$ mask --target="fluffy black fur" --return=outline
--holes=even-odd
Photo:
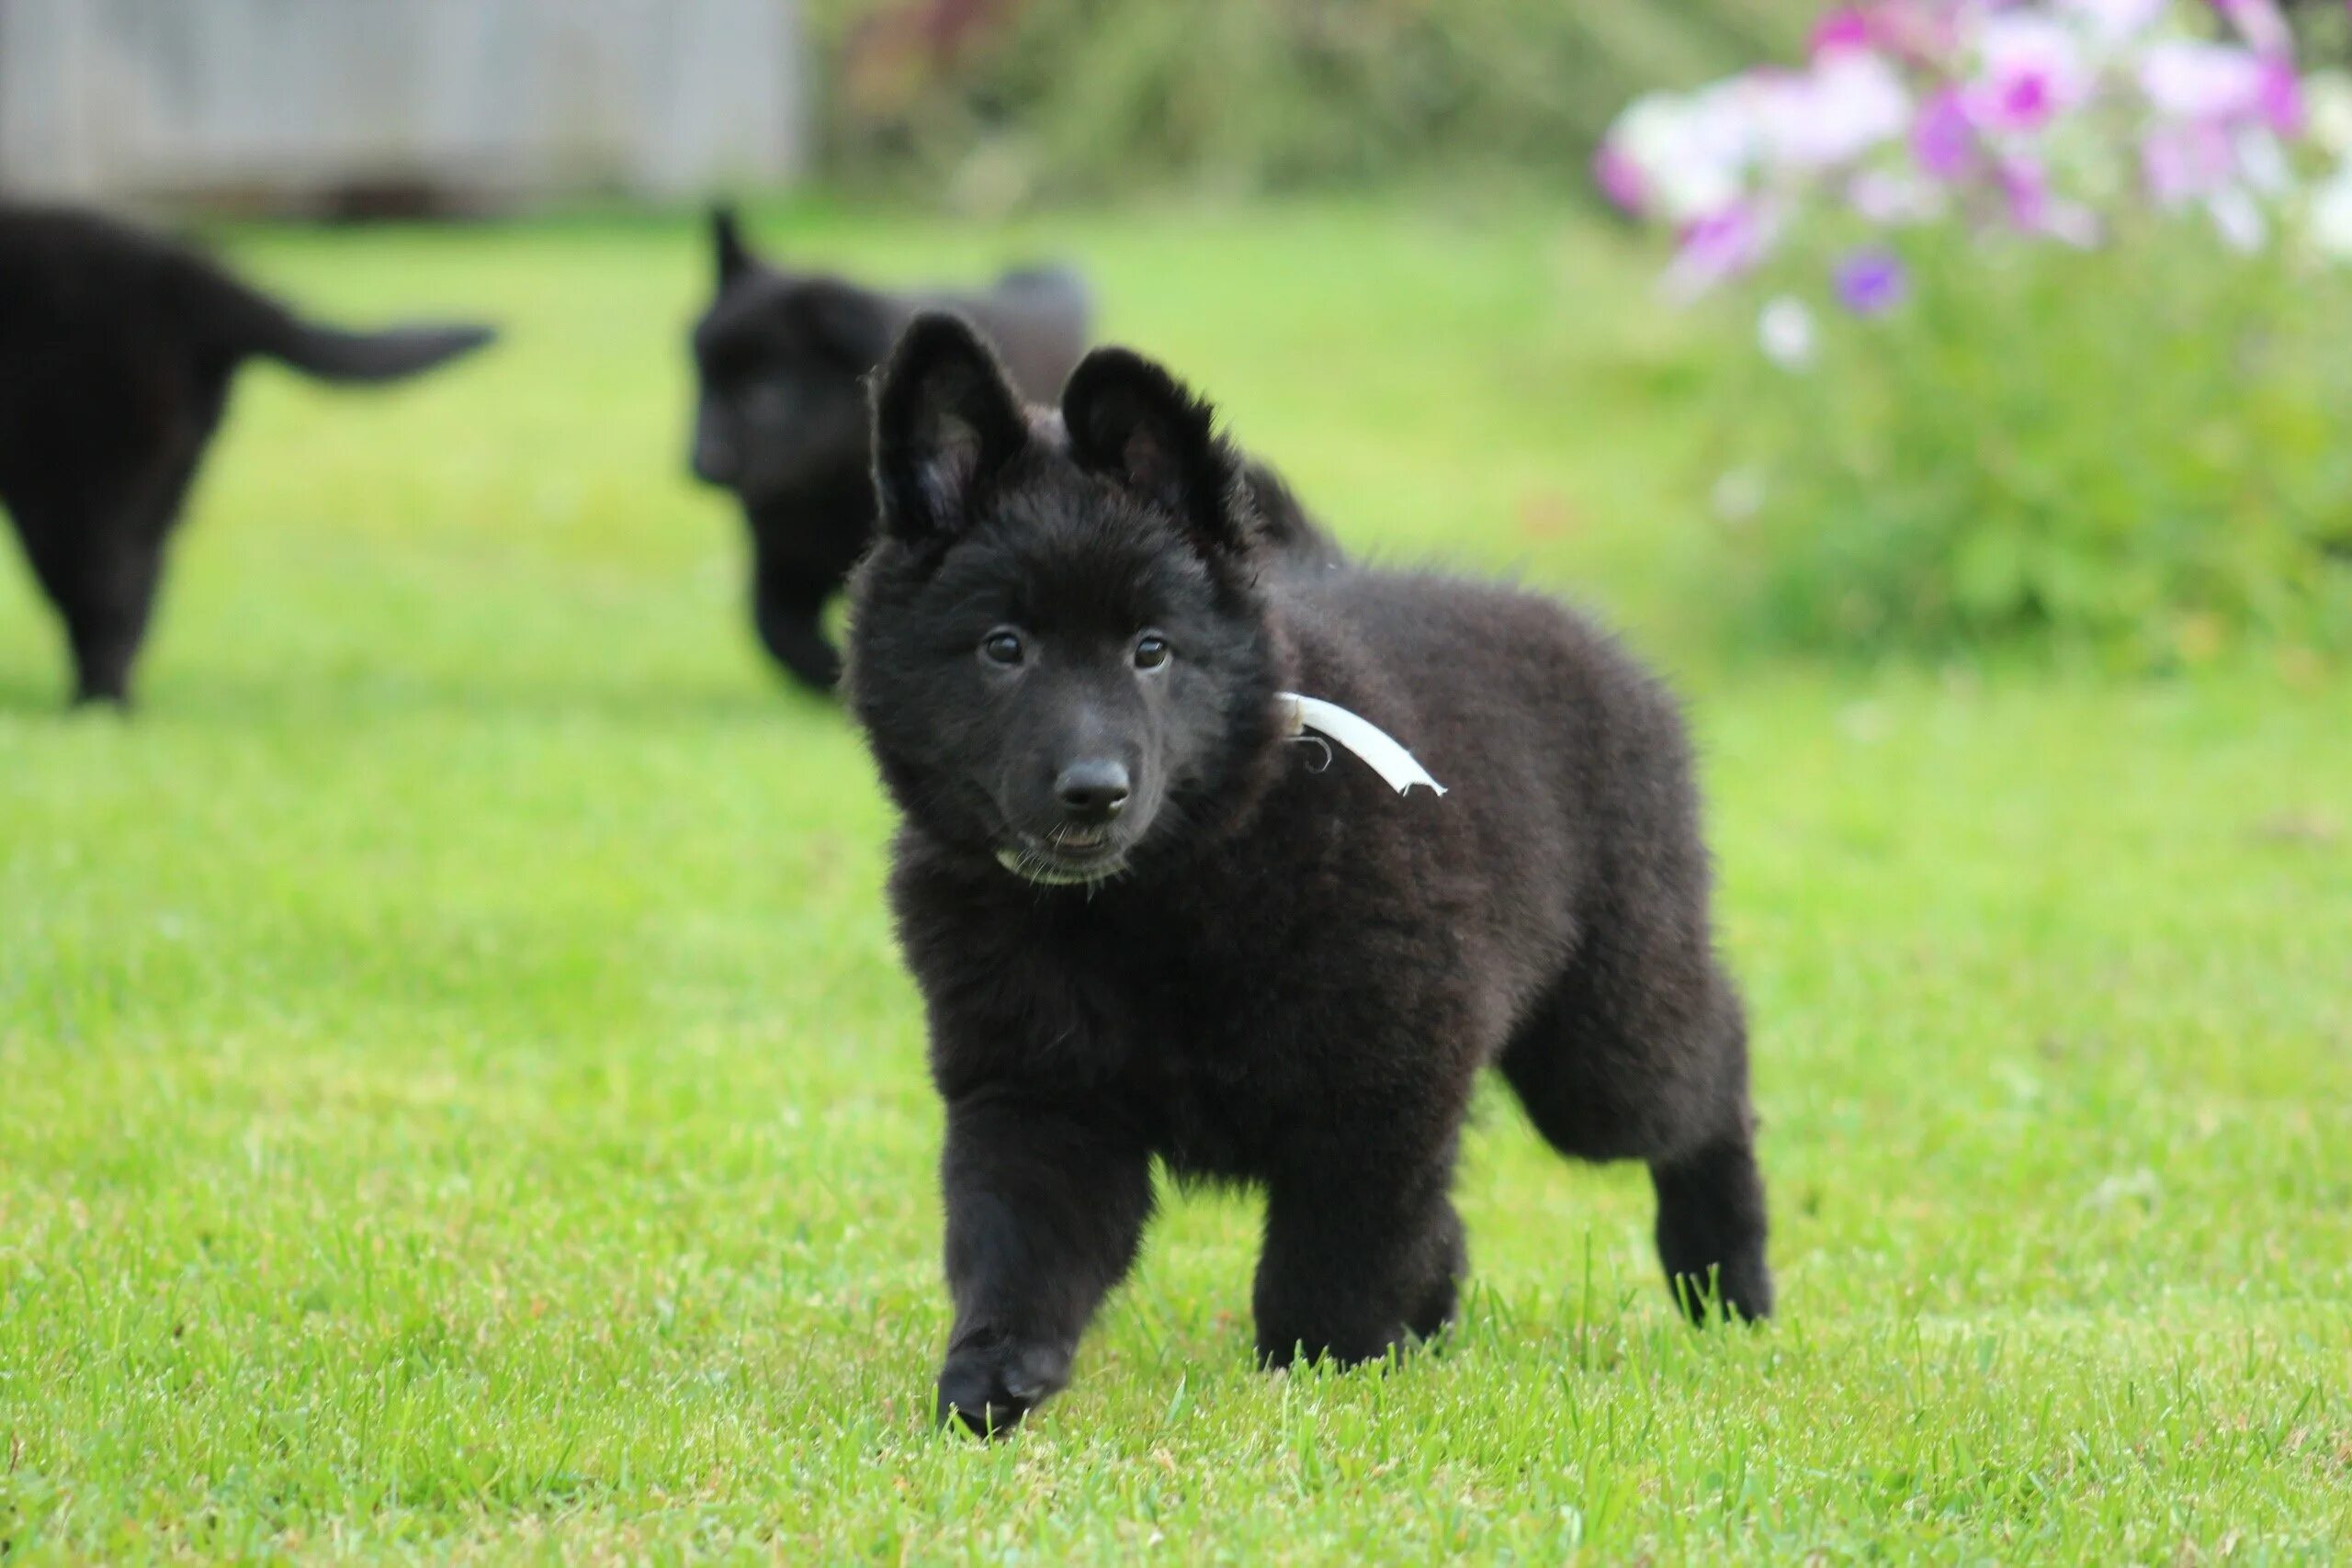
[[[422,325],[359,334],[311,323],[181,247],[83,211],[0,207],[0,497],[21,538],[35,574],[62,615],[75,667],[75,700],[125,703],[172,532],[206,447],[223,413],[234,371],[250,357],[269,357],[331,382],[376,383],[408,378],[491,342],[489,327]]]
[[[1441,577],[1384,573],[1279,548],[1208,409],[1158,367],[1121,350],[1098,350],[1071,377],[1057,413],[1024,411],[981,342],[951,317],[914,324],[878,385],[876,423],[883,535],[854,581],[848,694],[902,816],[890,888],[904,952],[929,1009],[932,1071],[947,1110],[944,1179],[954,1325],[936,1391],[942,1418],[1001,1431],[1065,1382],[1083,1325],[1132,1261],[1154,1201],[1150,1168],[1263,1187],[1269,1203],[1254,1297],[1258,1354],[1365,1361],[1438,1331],[1453,1314],[1464,1238],[1448,1195],[1461,1125],[1480,1068],[1498,1067],[1549,1142],[1571,1156],[1650,1165],[1664,1269],[1687,1310],[1761,1317],[1772,1303],[1740,1004],[1711,946],[1708,870],[1683,729],[1670,696],[1606,637],[1545,598]],[[1451,793],[1397,795],[1357,759],[1286,738],[1277,693],[1322,696],[1370,718],[1410,748]]]
[[[1022,385],[1041,397],[1058,385],[1087,345],[1091,303],[1078,276],[1058,268],[1009,272],[984,294],[910,296],[876,291],[834,276],[783,271],[757,258],[744,243],[731,209],[712,213],[717,296],[692,333],[699,386],[691,464],[697,478],[737,495],[752,536],[751,602],[756,631],[766,649],[788,672],[811,688],[831,691],[839,676],[839,656],[821,628],[821,615],[872,538],[875,519],[866,381],[910,317],[927,305],[952,304],[990,330]]]

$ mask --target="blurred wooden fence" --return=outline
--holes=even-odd
[[[799,0],[0,0],[0,192],[99,199],[225,200],[277,205],[330,203],[357,192],[410,192],[419,205],[483,206],[548,196],[606,192],[662,198],[731,185],[775,185],[800,173],[807,142]]]

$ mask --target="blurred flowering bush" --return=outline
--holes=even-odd
[[[1596,156],[1595,175],[1611,200],[1675,235],[1664,287],[1678,299],[1726,295],[1753,310],[1758,355],[1747,355],[1718,509],[1738,531],[1770,630],[1808,643],[1867,648],[2027,637],[2090,642],[2140,664],[2193,659],[2250,634],[2341,645],[2352,620],[2352,78],[2299,70],[2291,36],[2274,0],[1887,0],[1835,9],[1819,22],[1803,66],[1757,70],[1686,95],[1645,96],[1623,111]]]

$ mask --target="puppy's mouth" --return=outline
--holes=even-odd
[[[1023,832],[997,851],[998,862],[1012,874],[1034,884],[1051,886],[1092,886],[1111,880],[1125,869],[1126,848],[1115,841],[1109,828],[1065,825],[1041,836]]]

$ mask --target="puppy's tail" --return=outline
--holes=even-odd
[[[256,352],[331,382],[364,384],[395,381],[419,374],[487,345],[497,336],[493,328],[476,324],[411,324],[373,332],[352,332],[306,321],[283,313],[283,327],[254,344]]]
[[[209,268],[200,276],[211,296],[206,311],[225,351],[237,357],[257,355],[271,358],[314,377],[334,383],[368,384],[396,381],[425,371],[489,344],[497,334],[490,326],[466,323],[412,323],[375,332],[352,332],[303,320],[278,302]]]

